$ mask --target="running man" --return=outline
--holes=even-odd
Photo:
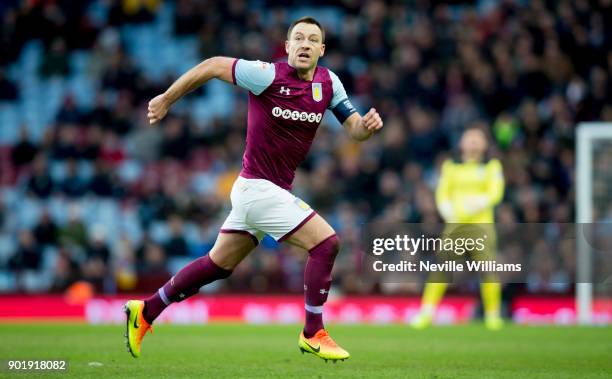
[[[232,209],[220,230],[217,240],[209,254],[199,258],[186,265],[161,288],[145,300],[129,300],[124,307],[127,317],[126,333],[128,349],[135,358],[140,356],[142,339],[160,313],[173,302],[179,302],[197,293],[202,286],[231,275],[232,271],[258,244],[266,233],[276,240],[302,248],[308,252],[304,275],[305,303],[305,325],[297,343],[300,349],[326,360],[343,360],[349,357],[349,353],[336,344],[324,328],[322,314],[330,286],[333,263],[339,250],[339,241],[333,228],[303,201],[290,193],[295,171],[308,152],[325,111],[330,109],[352,138],[359,141],[368,139],[383,126],[382,118],[373,107],[362,118],[349,100],[342,84],[334,73],[323,67],[317,66],[318,60],[325,52],[324,31],[319,22],[311,17],[303,17],[293,22],[288,30],[285,48],[288,55],[288,62],[269,63],[224,57],[214,57],[204,61],[184,74],[163,93],[149,101],[148,118],[152,125],[162,120],[173,104],[185,95],[214,78],[237,85],[249,91],[247,138],[242,170],[231,191]]]

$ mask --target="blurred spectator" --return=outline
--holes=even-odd
[[[18,89],[16,85],[6,77],[5,71],[0,67],[0,101],[6,100],[10,101],[18,99],[19,95]]]
[[[102,89],[110,89],[119,90],[124,89],[129,90],[134,87],[137,74],[137,71],[134,67],[131,61],[125,54],[123,51],[119,50],[113,54],[110,58],[109,66],[106,69],[102,77]]]
[[[106,132],[102,137],[102,143],[100,149],[100,154],[99,156],[102,161],[110,166],[115,166],[122,162],[125,158],[125,153],[123,149],[122,142],[116,134],[112,132]]]
[[[11,158],[13,163],[16,167],[20,167],[29,164],[34,158],[38,151],[38,147],[30,140],[28,131],[26,127],[22,127],[20,131],[20,138],[18,143],[14,147],[11,153]]]
[[[30,195],[41,198],[46,198],[50,196],[55,187],[51,176],[49,175],[47,159],[44,154],[38,154],[35,158],[33,163],[31,175],[27,182],[27,190]]]
[[[138,283],[136,269],[137,263],[136,258],[136,253],[130,240],[124,234],[120,239],[114,248],[112,255],[113,255],[114,269],[118,290],[123,291],[127,291],[135,289]]]
[[[84,249],[87,245],[87,232],[86,227],[81,218],[79,205],[72,204],[68,211],[68,221],[60,230],[60,244],[76,245]]]
[[[21,43],[23,42],[22,38],[18,38],[18,36],[16,28],[18,19],[17,15],[18,15],[17,9],[7,6],[4,11],[0,16],[2,19],[0,30],[0,65],[4,65],[14,60],[17,56],[21,47]]]
[[[432,168],[436,156],[436,152],[447,149],[448,144],[445,138],[440,131],[440,129],[435,127],[433,116],[430,112],[422,108],[414,106],[409,112],[409,119],[411,131],[408,142],[407,151],[410,153],[411,157],[426,168]]]
[[[70,94],[64,98],[62,106],[61,106],[57,115],[56,120],[61,123],[68,124],[78,124],[82,120],[82,116],[81,112],[78,108],[74,98]]]
[[[48,212],[44,211],[41,215],[39,220],[34,229],[34,235],[38,244],[41,245],[56,245],[58,241],[58,229],[55,223]]]
[[[77,147],[77,139],[78,129],[72,125],[64,124],[58,131],[57,139],[53,141],[52,152],[52,158],[58,160],[75,159],[79,158]]]
[[[98,158],[100,154],[100,147],[101,141],[102,131],[100,127],[96,125],[91,125],[87,131],[86,136],[84,143],[77,147],[77,156],[81,159],[92,161]]]
[[[97,196],[104,197],[112,197],[115,191],[113,183],[108,166],[105,162],[101,160],[97,160],[95,164],[94,175],[89,185],[90,192]]]
[[[109,17],[109,24],[120,24],[128,22],[150,22],[160,6],[160,0],[115,0],[111,2],[111,7]]]
[[[180,160],[184,160],[189,156],[191,139],[187,130],[180,119],[175,117],[171,117],[165,121],[164,128],[164,137],[162,141],[161,151],[163,157],[172,158]]]
[[[135,159],[144,162],[151,162],[157,160],[160,154],[160,148],[163,138],[160,128],[143,124],[140,125],[127,136],[127,142],[129,153]]]
[[[202,26],[203,16],[201,8],[194,12],[194,7],[202,7],[205,5],[191,0],[178,0],[176,4],[176,10],[174,18],[174,22],[175,28],[174,33],[178,35],[184,35],[195,34],[200,28]],[[209,4],[209,6],[214,4],[215,3]]]
[[[544,240],[540,240],[533,246],[533,254],[531,258],[531,268],[527,280],[527,287],[530,293],[563,293],[567,291],[571,283],[570,279],[565,272],[557,267],[559,263],[553,256],[548,243]]]
[[[42,77],[62,76],[62,77],[66,76],[70,73],[70,69],[65,40],[58,38],[53,41],[49,50],[45,56],[40,67],[40,73]]]
[[[138,289],[144,291],[154,291],[161,287],[169,279],[170,275],[166,266],[166,256],[162,247],[154,243],[148,243],[144,245],[143,254],[144,262],[138,266]]]
[[[33,234],[28,230],[24,230],[19,233],[19,241],[17,249],[14,255],[9,259],[8,266],[11,269],[16,271],[31,270],[37,270],[41,267],[42,259],[42,250],[36,241]]]
[[[131,96],[123,96],[121,95],[123,98],[118,99],[116,105],[112,111],[112,116],[110,122],[107,126],[108,130],[109,130],[120,136],[123,136],[131,130],[133,122],[133,111],[130,105],[130,103],[132,100]]]
[[[54,292],[62,292],[68,288],[72,284],[78,280],[81,276],[79,272],[79,265],[72,257],[67,246],[60,246],[53,270],[53,281],[50,290]]]
[[[61,192],[66,196],[70,198],[77,198],[82,196],[86,193],[87,187],[87,183],[82,178],[78,171],[77,160],[71,159],[66,162],[65,166],[66,168],[66,175],[62,182],[58,185]]]
[[[106,242],[106,230],[104,226],[100,224],[96,224],[98,225],[93,226],[90,233],[89,240],[87,247],[87,255],[88,259],[100,259],[105,265],[109,262],[110,256],[110,252]]]
[[[495,140],[498,146],[504,150],[509,148],[511,144],[515,141],[518,135],[519,131],[519,127],[518,123],[514,117],[510,113],[504,112],[498,116],[493,125],[492,129]]]
[[[106,104],[104,96],[100,93],[98,93],[95,100],[95,104],[92,110],[86,115],[87,123],[91,125],[95,125],[104,127],[108,127],[111,123],[112,118],[112,114],[110,110]]]
[[[168,223],[170,230],[170,236],[164,245],[164,249],[168,257],[181,256],[185,256],[189,255],[189,248],[186,240],[183,234],[183,220],[179,215],[173,214],[168,219]]]
[[[105,283],[106,282],[107,268],[102,258],[98,256],[93,257],[88,259],[81,265],[81,273],[83,280],[84,280],[92,285],[96,292],[105,292],[106,288]]]

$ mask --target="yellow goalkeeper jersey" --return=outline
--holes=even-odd
[[[494,208],[502,200],[504,189],[504,181],[501,163],[496,159],[491,159],[487,161],[463,162],[449,159],[443,163],[439,181],[436,191],[436,203],[439,211],[445,221],[451,223],[494,223]]]

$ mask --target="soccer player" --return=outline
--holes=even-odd
[[[303,17],[292,23],[288,30],[285,48],[288,55],[287,62],[268,63],[224,57],[215,57],[208,59],[186,72],[163,93],[149,101],[148,116],[151,125],[159,122],[168,112],[172,104],[191,91],[214,78],[237,85],[249,91],[247,136],[242,170],[231,191],[232,209],[221,228],[217,239],[210,253],[186,265],[161,288],[144,301],[130,299],[124,307],[127,317],[127,347],[134,357],[140,357],[142,339],[160,313],[173,302],[179,302],[197,293],[202,286],[231,275],[232,271],[258,244],[266,233],[279,242],[285,242],[309,251],[304,274],[305,304],[305,326],[297,341],[301,351],[311,353],[325,360],[343,360],[349,357],[349,353],[336,344],[325,329],[322,320],[323,305],[328,297],[334,260],[339,250],[339,241],[333,228],[303,201],[290,193],[296,169],[306,156],[325,111],[330,109],[352,138],[359,141],[367,140],[384,125],[380,116],[373,107],[363,117],[359,115],[349,100],[341,82],[333,72],[316,64],[325,51],[324,31],[319,22],[311,17]]]
[[[461,154],[460,158],[456,160],[449,159],[443,163],[440,177],[436,192],[436,203],[440,214],[446,223],[453,224],[479,224],[478,228],[486,231],[489,236],[487,244],[487,251],[479,256],[472,256],[474,260],[493,255],[495,251],[494,208],[502,200],[504,189],[504,181],[501,163],[496,159],[488,159],[486,155],[488,148],[487,136],[483,130],[478,128],[468,128],[463,133],[459,143]],[[481,283],[481,294],[484,306],[486,327],[492,330],[500,329],[503,324],[500,314],[501,285],[495,276],[486,276]],[[412,326],[417,329],[423,329],[431,324],[435,311],[448,285],[435,278],[430,278],[430,282],[426,283],[421,303],[421,310],[412,321]],[[449,232],[454,226],[449,224],[444,232]]]

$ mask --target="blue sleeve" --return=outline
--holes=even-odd
[[[236,59],[233,64],[232,73],[234,84],[250,91],[254,94],[257,95],[261,94],[274,80],[275,76],[275,65],[270,63],[259,61],[251,61],[240,59]]]
[[[332,98],[328,107],[341,124],[346,120],[349,116],[357,111],[350,101],[342,84],[337,75],[330,70],[329,72],[332,82],[333,93]]]

